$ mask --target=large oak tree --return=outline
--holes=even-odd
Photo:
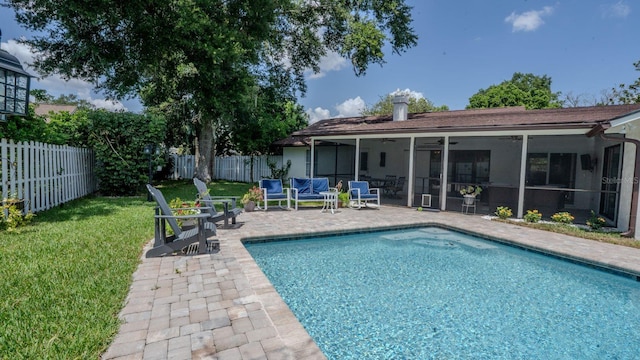
[[[332,51],[350,60],[356,75],[365,75],[369,64],[384,64],[384,49],[388,46],[393,53],[401,53],[416,45],[417,38],[411,26],[411,8],[402,0],[359,0],[351,1],[317,0],[164,0],[130,1],[108,0],[93,2],[78,0],[7,0],[7,4],[15,9],[18,22],[38,35],[22,41],[35,49],[38,54],[34,66],[44,74],[59,73],[67,77],[89,80],[116,98],[140,94],[146,105],[159,105],[168,101],[183,103],[194,122],[198,139],[196,176],[206,181],[210,180],[213,166],[216,125],[243,121],[236,116],[253,106],[252,95],[256,89],[271,86],[262,82],[273,74],[285,78],[290,92],[305,91],[305,70],[319,71],[320,58]]]

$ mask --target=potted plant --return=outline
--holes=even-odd
[[[339,202],[341,207],[345,207],[345,208],[349,206],[349,196],[348,192],[339,192],[338,196]]]
[[[473,204],[475,200],[475,197],[480,194],[482,190],[481,186],[477,185],[476,186],[472,185],[467,185],[469,186],[464,187],[459,191],[461,195],[463,195],[464,200],[465,204]]]
[[[248,192],[243,195],[241,201],[244,205],[245,211],[249,212],[254,211],[257,202],[263,201],[263,194],[261,189],[254,185]]]
[[[201,211],[197,208],[200,208],[200,204],[196,202],[184,201],[178,197],[170,201],[169,205],[175,215],[181,216],[197,214]],[[178,218],[177,221],[180,227],[187,227],[195,226],[197,222],[195,219],[187,219],[183,220]]]

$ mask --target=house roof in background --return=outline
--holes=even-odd
[[[587,130],[599,124],[604,123],[634,112],[640,112],[640,104],[600,106],[531,110],[527,110],[523,107],[515,107],[484,109],[477,109],[409,114],[407,120],[401,121],[393,121],[391,115],[338,118],[328,119],[319,121],[302,130],[293,133],[293,137],[325,136],[338,135],[352,135],[402,133],[481,131],[510,130],[555,129],[568,129],[583,128]]]
[[[41,116],[45,116],[51,113],[55,113],[64,112],[74,113],[77,109],[77,105],[69,105],[47,104],[35,104],[35,114]]]

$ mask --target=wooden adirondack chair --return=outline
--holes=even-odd
[[[207,207],[200,207],[201,212],[197,214],[181,215],[176,215],[166,201],[161,191],[148,184],[147,189],[155,200],[157,204],[155,219],[155,240],[153,248],[147,251],[146,258],[153,257],[171,255],[182,251],[183,253],[188,254],[194,253],[197,249],[197,254],[204,254],[219,250],[219,242],[216,240],[206,240],[210,237],[216,235],[216,228],[214,223],[207,221],[210,216]],[[195,219],[198,225],[190,229],[181,228],[178,223],[177,219]],[[169,236],[166,235],[166,223],[170,226],[174,234]]]

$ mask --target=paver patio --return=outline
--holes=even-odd
[[[295,317],[242,245],[241,239],[252,238],[296,237],[316,234],[412,225],[436,224],[475,233],[547,252],[602,265],[640,277],[640,249],[612,245],[488,220],[481,217],[451,212],[422,212],[402,207],[383,206],[379,209],[341,209],[335,214],[321,213],[319,208],[306,208],[296,211],[274,210],[245,213],[238,217],[239,229],[218,229],[221,251],[215,254],[143,259],[133,277],[133,283],[121,314],[122,324],[117,336],[101,358],[105,359],[325,359],[324,355]]]

